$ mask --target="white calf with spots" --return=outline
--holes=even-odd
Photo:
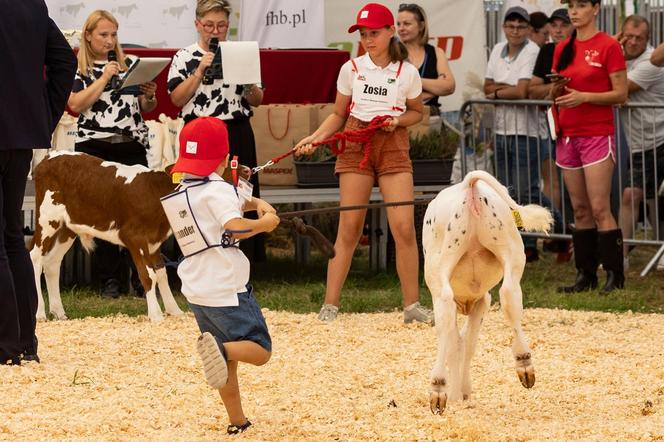
[[[474,353],[482,318],[489,308],[491,300],[489,290],[503,280],[499,293],[502,310],[514,334],[512,349],[519,379],[527,389],[534,385],[535,379],[530,350],[521,326],[522,312],[522,296],[520,281],[525,265],[525,257],[522,240],[514,220],[520,216],[524,230],[546,232],[551,228],[552,218],[549,210],[536,205],[520,206],[510,198],[508,191],[491,175],[482,171],[469,172],[463,182],[442,190],[429,205],[425,214],[422,238],[425,257],[425,279],[432,295],[438,344],[436,360],[431,373],[430,406],[433,413],[442,413],[448,400],[468,399],[471,393],[470,362]],[[462,331],[457,330],[456,312],[469,315]]]
[[[55,152],[51,154],[35,168],[36,212],[36,224],[31,253],[38,293],[38,306],[37,319],[47,319],[39,280],[44,272],[49,298],[49,311],[58,319],[67,319],[60,297],[59,279],[61,262],[77,236],[86,250],[93,249],[94,243],[93,238],[99,238],[127,248],[130,252],[145,291],[149,318],[154,321],[163,319],[162,312],[155,293],[158,286],[167,314],[182,315],[181,311],[173,297],[160,253],[160,246],[172,232],[158,198],[172,192],[175,186],[166,172],[152,171],[142,166],[129,166],[103,161],[87,154]]]

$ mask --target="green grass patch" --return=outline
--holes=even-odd
[[[556,288],[574,280],[575,270],[572,263],[555,264],[555,255],[543,253],[539,262],[527,264],[522,282],[523,302],[525,307],[535,307],[614,312],[628,311],[658,313],[664,312],[664,294],[660,288],[664,286],[664,272],[653,271],[645,278],[639,277],[639,273],[654,252],[655,248],[639,247],[631,253],[632,267],[627,273],[626,289],[602,297],[597,291],[575,294],[558,294]],[[308,264],[296,264],[291,255],[281,256],[271,255],[268,262],[252,266],[252,282],[261,305],[272,310],[289,311],[299,313],[318,312],[323,301],[325,292],[326,261],[314,254]],[[356,254],[350,273],[342,294],[341,312],[382,312],[400,309],[402,301],[398,276],[393,272],[376,272],[370,271],[365,251]],[[98,317],[120,313],[132,316],[148,314],[145,299],[126,296],[111,300],[101,298],[97,290],[87,287],[63,289],[63,304],[69,318]],[[420,289],[421,301],[424,305],[431,306],[431,297],[421,277]],[[176,299],[183,310],[188,310],[186,299],[176,291]],[[495,302],[499,299],[495,288],[492,294]],[[604,272],[599,270],[599,278],[602,285]]]

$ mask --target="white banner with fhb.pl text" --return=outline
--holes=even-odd
[[[239,27],[239,39],[247,41],[258,41],[260,48],[320,48],[326,46],[325,37],[325,25],[324,0],[252,0],[242,2]]]

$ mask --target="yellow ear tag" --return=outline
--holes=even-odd
[[[516,223],[517,228],[523,228],[523,221],[522,221],[520,213],[516,210],[513,209],[512,211],[512,215],[514,219],[515,225]]]
[[[174,184],[178,184],[182,181],[184,173],[177,172],[172,174],[172,181]]]

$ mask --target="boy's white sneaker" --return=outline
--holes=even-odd
[[[220,389],[227,383],[228,375],[227,363],[222,353],[216,340],[212,334],[208,332],[204,332],[200,336],[197,341],[196,347],[203,363],[203,367],[206,380],[209,385],[216,389]]]

